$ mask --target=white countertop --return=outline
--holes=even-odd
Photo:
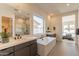
[[[0,43],[0,50],[11,47],[17,45],[27,42],[37,39],[39,38],[37,37],[35,37],[31,35],[26,35],[22,36],[22,39],[16,39],[16,40],[12,38],[11,37],[8,43]]]

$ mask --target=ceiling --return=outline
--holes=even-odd
[[[26,17],[27,19],[30,15],[30,11],[27,10],[26,7],[27,4],[23,3],[8,3],[4,5],[7,5],[13,9],[17,17],[20,17],[18,16],[25,18]]]
[[[65,5],[68,3],[33,3],[30,5],[33,5],[37,7],[39,7],[43,10],[48,13],[63,13],[76,10],[79,8],[79,3],[70,3],[69,2],[70,6]],[[25,8],[25,7],[29,5],[26,3],[23,4],[23,3],[18,4],[18,3],[14,4],[8,4],[11,6],[18,9],[17,7],[19,7],[21,9]],[[30,3],[29,2],[29,4],[30,4]]]
[[[36,5],[47,11],[49,13],[62,13],[72,11],[77,10],[79,7],[79,3],[70,3],[70,6],[65,5],[68,3],[36,3],[38,4],[34,4]]]

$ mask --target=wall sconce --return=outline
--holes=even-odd
[[[53,30],[56,30],[56,27],[53,27]]]

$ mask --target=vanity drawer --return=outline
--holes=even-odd
[[[28,43],[30,42],[28,42],[18,45],[15,46],[15,51],[23,48],[31,44]]]
[[[9,54],[13,52],[14,52],[14,48],[12,47],[8,48],[5,49],[1,50],[0,51],[0,56],[4,56]]]
[[[34,43],[36,43],[36,40],[32,40],[34,41],[30,41],[25,43],[20,44],[15,46],[15,51],[19,49],[21,49]]]
[[[15,52],[15,56],[30,56],[30,49],[28,45],[27,47],[25,47],[16,51]]]
[[[32,40],[34,41],[31,41],[28,43],[32,44],[36,43],[36,40]]]

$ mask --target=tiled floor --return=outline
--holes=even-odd
[[[69,41],[65,40],[61,42],[57,42],[56,46],[49,54],[49,56],[79,56],[79,47],[76,45],[75,44],[73,41]]]

